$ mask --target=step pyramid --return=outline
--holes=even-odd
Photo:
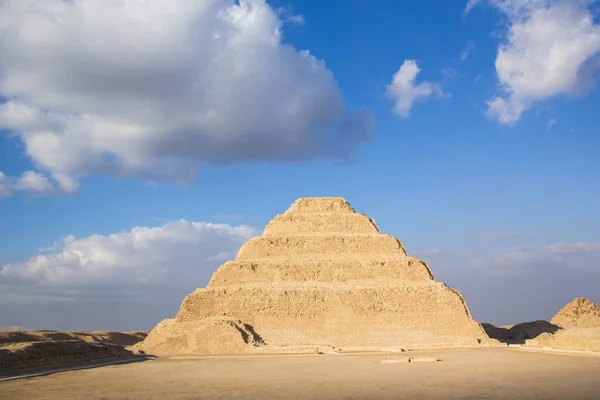
[[[227,262],[217,269],[206,288],[199,288],[185,298],[175,318],[161,322],[137,348],[147,353],[162,354],[210,354],[251,352],[261,348],[316,346],[331,346],[341,348],[396,346],[407,348],[447,345],[473,345],[489,340],[480,324],[473,320],[460,293],[442,283],[435,281],[429,266],[419,259],[408,256],[401,242],[392,236],[380,233],[374,221],[363,214],[356,213],[344,198],[300,198],[284,214],[276,216],[267,226],[261,236],[251,239],[241,247],[234,261]]]

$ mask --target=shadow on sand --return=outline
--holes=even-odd
[[[554,333],[560,329],[560,327],[544,320],[538,320],[536,321],[520,323],[510,327],[497,327],[488,323],[482,323],[482,326],[488,335],[489,337],[508,344],[525,344],[526,340],[534,338],[544,333]]]

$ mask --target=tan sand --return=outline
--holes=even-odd
[[[600,392],[600,358],[570,356],[518,351],[505,348],[489,348],[430,352],[404,353],[423,360],[440,359],[440,362],[411,362],[381,363],[393,357],[378,355],[344,356],[214,357],[178,360],[160,359],[139,363],[63,373],[42,377],[5,382],[0,382],[0,397],[4,400],[39,399],[48,400],[83,399],[340,399],[532,399],[597,399]]]
[[[266,227],[262,236],[251,239],[241,247],[235,260],[224,264],[217,270],[206,288],[198,289],[185,298],[175,319],[164,321],[134,348],[150,354],[221,354],[263,352],[259,347],[286,347],[325,346],[336,347],[393,346],[407,348],[472,345],[492,343],[479,323],[473,320],[461,293],[435,280],[428,265],[421,260],[408,256],[401,242],[392,236],[380,233],[374,221],[357,212],[343,198],[307,198],[297,200],[284,214],[276,216]],[[234,323],[214,322],[215,318],[224,318]]]

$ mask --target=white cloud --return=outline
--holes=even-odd
[[[583,93],[593,85],[593,76],[600,67],[600,25],[594,23],[594,18],[588,7],[592,0],[490,0],[489,2],[509,18],[509,26],[505,42],[499,47],[495,65],[501,89],[504,93],[489,100],[487,116],[506,124],[512,124],[519,120],[522,114],[537,102],[558,95]]]
[[[468,1],[465,7],[464,14],[465,15],[467,15],[475,6],[481,2],[481,0],[468,0]]]
[[[14,131],[25,144],[27,154],[38,169],[49,174],[62,191],[76,192],[79,178],[91,173],[180,181],[192,180],[201,164],[263,160],[278,161],[351,156],[360,144],[370,138],[372,122],[370,114],[364,110],[353,114],[348,111],[333,75],[321,60],[282,42],[282,19],[262,0],[210,0],[206,1],[182,0],[114,0],[110,1],[4,0],[0,4],[0,95],[10,100],[0,105],[0,127]]]
[[[116,233],[109,235],[94,235],[79,239],[69,235],[50,248],[41,249],[39,254],[22,263],[6,264],[0,268],[1,301],[5,303],[17,303],[24,293],[33,301],[38,295],[67,300],[77,300],[75,293],[84,293],[87,289],[101,293],[116,288],[123,288],[129,293],[144,294],[147,286],[168,288],[192,285],[202,286],[221,263],[234,257],[239,247],[251,237],[258,235],[258,230],[248,226],[235,226],[180,220],[157,227],[136,227],[127,232]]]
[[[306,22],[305,21],[304,17],[301,15],[296,15],[292,13],[292,11],[291,7],[288,7],[282,6],[277,9],[277,14],[287,23],[298,25],[302,25]]]
[[[547,126],[547,131],[550,131],[555,124],[556,126],[557,120],[557,118],[552,118],[548,121]]]
[[[53,187],[48,178],[41,174],[37,172],[33,171],[26,171],[18,179],[15,184],[15,189],[25,191],[38,192],[42,193],[51,191]]]
[[[415,101],[422,99],[426,99],[434,94],[439,97],[444,96],[439,84],[427,81],[416,84],[416,78],[420,71],[418,66],[416,60],[405,60],[401,67],[393,76],[392,81],[386,88],[386,95],[395,101],[394,111],[402,117],[408,117]]]
[[[19,191],[27,192],[36,195],[51,195],[66,192],[71,193],[77,190],[68,190],[67,185],[61,185],[56,176],[54,185],[47,176],[35,171],[25,171],[18,177],[8,176],[1,172],[0,173],[0,197],[6,197],[12,195],[14,192]]]
[[[304,17],[301,15],[293,15],[286,18],[286,22],[293,23],[291,24],[303,25],[305,22]]]

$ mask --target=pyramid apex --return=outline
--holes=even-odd
[[[300,198],[295,201],[286,212],[287,213],[354,213],[355,212],[351,205],[347,201],[347,200],[341,197],[307,197],[305,198]]]

